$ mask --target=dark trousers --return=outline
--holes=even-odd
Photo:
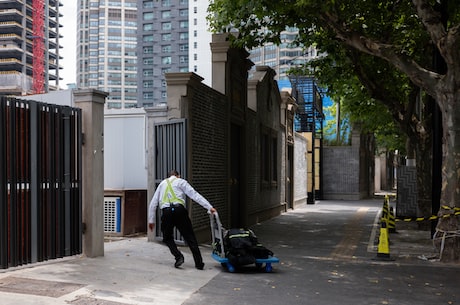
[[[181,252],[178,249],[173,237],[174,227],[177,228],[192,252],[196,267],[202,265],[203,261],[193,229],[191,221],[188,215],[187,209],[181,205],[179,207],[162,209],[161,223],[161,227],[163,235],[163,241],[168,247],[172,255],[177,259],[183,256]]]

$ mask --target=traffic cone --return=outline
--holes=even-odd
[[[389,233],[397,233],[396,230],[395,223],[395,217],[393,207],[390,207],[389,214],[388,225],[388,229]]]
[[[389,240],[387,223],[382,217],[381,221],[381,225],[379,238],[379,242],[377,250],[377,255],[376,259],[379,260],[394,260],[390,257],[390,253]]]
[[[388,226],[389,214],[389,208],[388,197],[386,196],[384,200],[383,206],[382,209],[382,217],[387,224]]]

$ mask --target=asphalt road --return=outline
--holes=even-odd
[[[431,245],[429,232],[422,232],[406,227],[402,230],[396,226],[399,233],[390,236],[390,255],[393,261],[376,260],[376,242],[379,233],[378,218],[383,201],[377,200],[367,201],[326,201],[289,212],[252,228],[262,243],[274,252],[281,262],[273,266],[273,272],[269,273],[260,272],[250,265],[233,273],[226,271],[219,273],[182,304],[187,305],[210,304],[228,305],[242,304],[255,305],[300,304],[323,305],[374,305],[391,304],[404,305],[427,304],[437,305],[448,304],[460,304],[460,265],[447,265],[434,260],[424,259],[434,256],[435,250]]]

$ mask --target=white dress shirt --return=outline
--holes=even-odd
[[[208,200],[207,200],[194,189],[185,179],[179,178],[173,175],[166,179],[163,180],[158,186],[155,192],[149,205],[148,219],[148,223],[155,223],[156,217],[156,212],[157,208],[161,201],[167,188],[167,179],[171,182],[172,189],[177,197],[183,200],[184,204],[186,201],[186,196],[190,197],[194,201],[196,202],[209,211],[212,207]],[[165,203],[159,208],[169,207],[169,203]],[[181,204],[178,201],[177,204]]]

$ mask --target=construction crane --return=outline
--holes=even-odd
[[[32,18],[33,22],[33,63],[33,90],[34,94],[39,94],[44,92],[44,0],[33,0],[33,14]]]

